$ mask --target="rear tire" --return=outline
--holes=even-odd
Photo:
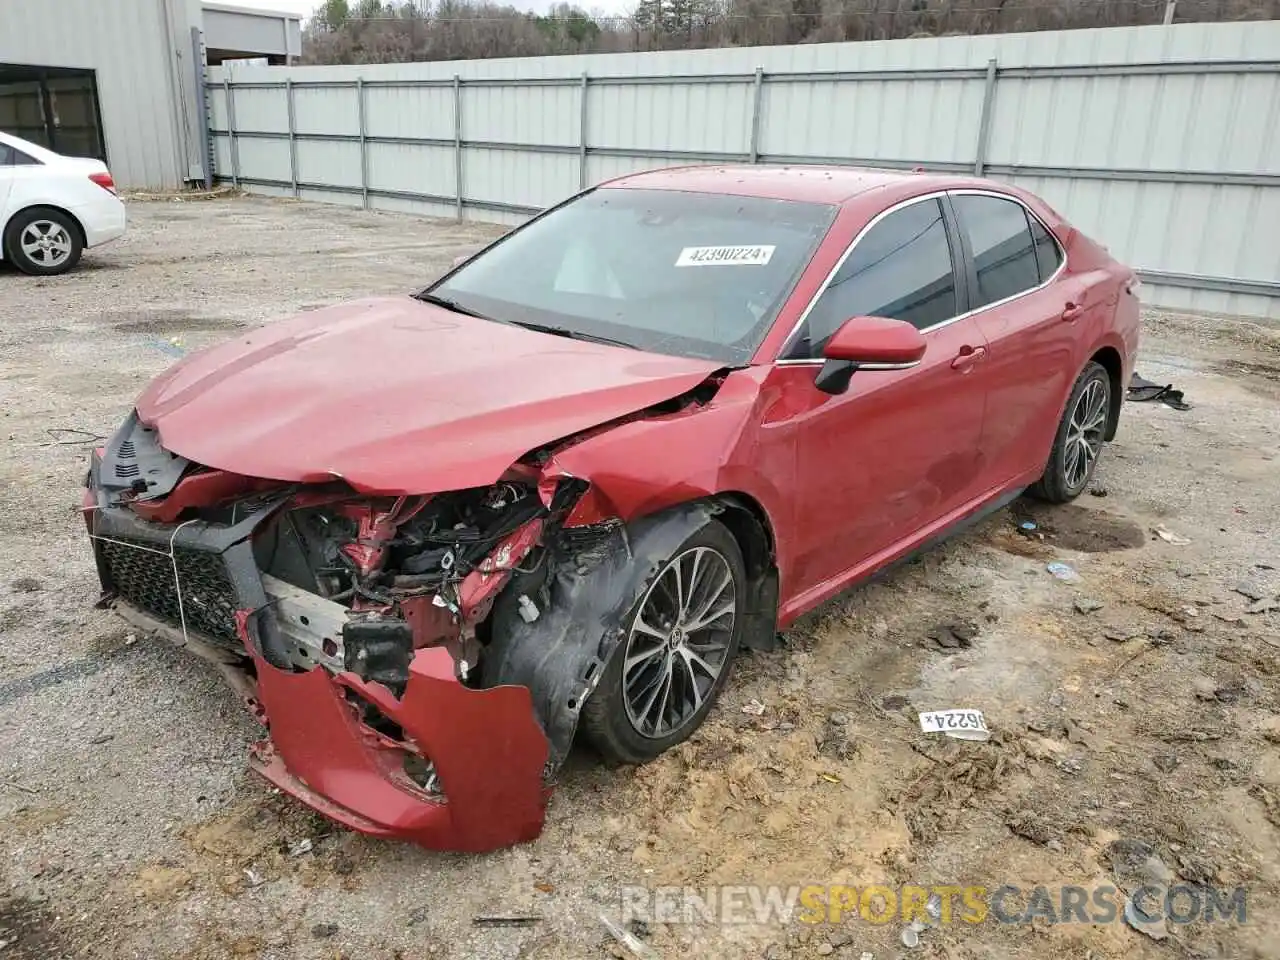
[[[1103,446],[1111,406],[1111,379],[1106,369],[1096,362],[1090,361],[1077,379],[1060,421],[1051,453],[1042,476],[1028,491],[1034,497],[1052,503],[1065,503],[1075,499],[1086,489],[1092,477]]]
[[[607,760],[638,764],[654,758],[687,738],[700,726],[728,680],[743,630],[747,580],[741,551],[731,532],[716,520],[694,533],[665,561],[624,621],[629,629],[615,649],[601,679],[580,714],[583,732]]]
[[[22,272],[33,275],[48,276],[64,273],[74,267],[80,259],[83,249],[80,226],[73,218],[59,210],[45,207],[33,207],[16,213],[4,231],[3,242],[5,256]]]

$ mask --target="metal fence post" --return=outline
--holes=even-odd
[[[588,145],[588,91],[589,79],[587,71],[581,74],[580,97],[579,140],[579,183],[580,189],[585,189],[588,184],[587,153]]]
[[[196,86],[197,100],[200,110],[200,130],[203,153],[202,165],[204,189],[209,191],[212,187],[215,158],[212,131],[212,114],[200,27],[191,27],[192,49],[192,64]]]
[[[295,97],[291,78],[286,78],[285,87],[287,104],[288,140],[292,188],[294,198],[299,199],[298,168],[298,162],[296,132]]]
[[[462,99],[461,80],[459,74],[453,74],[454,103],[454,142],[455,164],[456,206],[456,216],[460,221],[463,217],[464,189],[463,184],[462,125]]]
[[[356,81],[359,145],[361,176],[360,180],[362,201],[362,207],[366,210],[370,209],[368,178],[366,111],[364,84],[363,78],[358,77]]]
[[[763,70],[762,66],[757,66],[754,76],[752,118],[750,148],[750,162],[754,164],[759,162],[759,147],[762,117],[762,96]]]
[[[233,188],[239,188],[239,170],[238,147],[235,130],[235,117],[233,89],[229,78],[224,74],[223,85],[228,127],[229,149]]]
[[[992,57],[987,64],[974,167],[974,176],[982,176],[985,168],[990,135],[998,68],[997,60]]]

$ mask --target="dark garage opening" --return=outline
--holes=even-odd
[[[96,78],[92,70],[23,65],[0,63],[0,130],[65,155],[106,159]]]

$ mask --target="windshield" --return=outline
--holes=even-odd
[[[828,205],[715,194],[604,188],[582,196],[517,230],[426,292],[460,310],[498,321],[549,328],[562,335],[607,340],[649,351],[715,360],[738,366],[749,361],[834,218],[835,208]]]

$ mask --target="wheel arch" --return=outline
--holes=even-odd
[[[75,227],[82,249],[87,249],[87,239],[84,227],[79,218],[69,209],[54,203],[42,202],[34,202],[15,210],[0,229],[0,254],[4,255],[6,259],[11,259],[7,247],[9,240],[10,229],[20,216],[31,211],[45,210],[54,211],[67,217]]]
[[[749,494],[735,490],[721,492],[707,499],[716,511],[716,517],[729,531],[741,549],[748,580],[748,597],[744,613],[746,618],[742,644],[750,649],[771,650],[776,646],[778,605],[780,597],[775,532],[768,512],[760,502]]]
[[[1107,371],[1110,382],[1110,399],[1107,424],[1104,439],[1110,442],[1116,436],[1121,408],[1124,396],[1123,373],[1123,360],[1119,350],[1112,346],[1106,345],[1097,349],[1090,357],[1090,362],[1096,362]]]

